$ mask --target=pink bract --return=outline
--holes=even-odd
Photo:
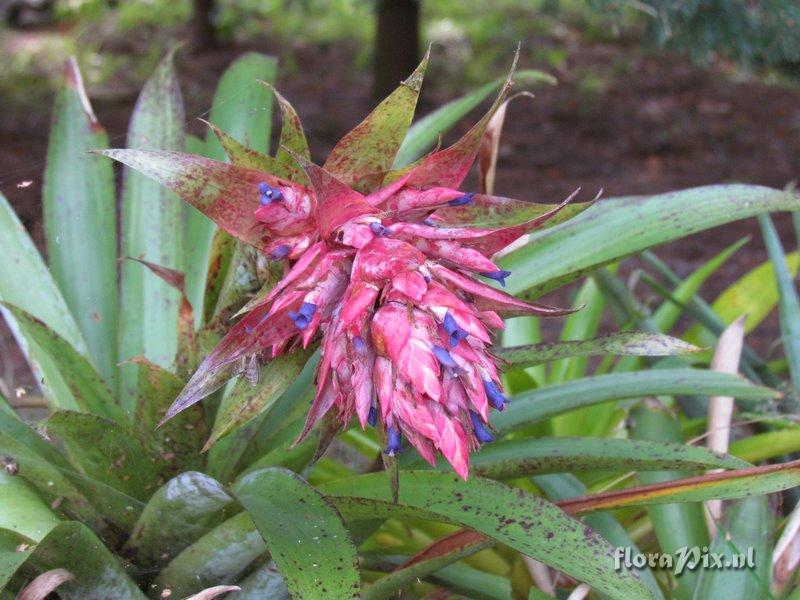
[[[316,394],[299,439],[304,438],[325,415],[344,428],[355,415],[361,427],[379,426],[389,455],[399,452],[404,438],[432,465],[440,452],[464,480],[468,477],[470,452],[493,439],[489,423],[491,409],[503,410],[506,402],[491,345],[493,332],[503,325],[501,317],[513,315],[562,315],[569,311],[522,301],[484,282],[489,279],[503,284],[508,275],[492,259],[493,255],[558,212],[561,208],[459,191],[479,149],[488,121],[505,99],[511,84],[511,73],[490,111],[454,145],[427,155],[406,169],[393,170],[394,159],[410,125],[428,57],[412,75],[336,146],[322,167],[311,163],[300,124],[289,102],[278,96],[285,120],[278,157],[262,156],[215,129],[232,164],[180,153],[139,150],[111,150],[102,152],[155,178],[217,222],[228,233],[258,248],[274,260],[285,261],[285,275],[269,294],[253,304],[203,361],[167,414],[167,419],[216,390],[234,366],[255,356],[259,363],[320,341],[321,358],[316,378]]]

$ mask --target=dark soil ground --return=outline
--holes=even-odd
[[[589,194],[603,187],[605,196],[653,193],[720,182],[747,182],[782,187],[800,175],[800,92],[742,77],[722,64],[703,70],[678,57],[646,54],[636,46],[570,43],[567,62],[556,73],[562,83],[554,88],[537,88],[535,101],[519,100],[510,107],[501,149],[496,193],[536,201],[558,201],[580,185]],[[295,104],[303,120],[315,158],[323,157],[338,138],[371,109],[369,75],[351,68],[354,52],[342,47],[296,49],[297,72],[277,82],[282,91]],[[39,244],[42,240],[40,197],[50,106],[5,107],[0,116],[0,185]],[[713,230],[664,247],[659,253],[681,274],[686,274],[736,239],[752,233],[754,239],[707,284],[704,296],[712,298],[731,281],[765,259],[756,222],[751,220]],[[203,132],[195,117],[207,114],[214,85],[223,69],[243,49],[228,48],[196,56],[183,51],[178,61],[190,131]],[[93,99],[97,115],[115,144],[122,145],[135,94],[123,92],[114,96]],[[423,114],[455,93],[438,82],[435,65],[426,84],[421,106]],[[764,326],[756,344],[764,348],[778,335],[774,318]],[[786,246],[795,246],[788,215],[777,217]],[[280,48],[258,47],[263,51],[280,53]],[[22,181],[33,181],[28,187],[16,187]]]

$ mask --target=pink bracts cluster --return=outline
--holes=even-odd
[[[219,388],[243,360],[265,361],[321,339],[321,359],[316,379],[317,392],[299,439],[304,438],[325,415],[343,428],[354,415],[362,427],[379,426],[386,441],[386,454],[399,453],[403,437],[432,465],[440,452],[462,478],[468,477],[470,451],[493,439],[489,422],[491,409],[503,410],[506,403],[495,358],[491,355],[492,332],[503,328],[502,317],[513,315],[561,315],[567,311],[521,301],[482,281],[487,278],[504,285],[509,274],[492,261],[492,255],[557,213],[567,202],[555,207],[457,191],[475,159],[488,121],[508,93],[511,75],[489,113],[453,146],[431,153],[407,169],[394,171],[390,168],[412,116],[425,63],[364,121],[338,144],[322,168],[310,163],[302,130],[291,106],[278,95],[285,116],[281,150],[275,158],[256,153],[216,130],[232,164],[171,152],[111,150],[109,155],[162,181],[232,234],[264,251],[271,259],[285,262],[285,276],[269,293],[247,305],[245,314],[204,360],[170,410],[169,417]],[[495,226],[479,228],[468,223],[488,220]]]

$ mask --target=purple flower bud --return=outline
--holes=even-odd
[[[495,436],[488,430],[478,414],[474,411],[470,410],[469,413],[475,436],[481,443],[487,443],[495,441]]]
[[[377,407],[373,405],[370,409],[368,413],[367,420],[368,424],[375,428],[377,421]]]
[[[449,342],[451,347],[455,347],[460,341],[468,337],[468,333],[459,327],[454,317],[448,312],[444,315],[443,324],[444,331],[450,335]]]
[[[376,222],[372,222],[369,226],[374,235],[379,237],[387,235],[389,231],[387,228],[380,223]]]
[[[274,261],[280,260],[284,258],[288,255],[291,250],[291,247],[287,245],[281,245],[274,250],[269,256],[270,260],[276,260]]]
[[[434,355],[441,364],[446,367],[454,368],[458,368],[458,365],[448,351],[444,348],[442,346],[434,345],[432,349]]]
[[[302,331],[307,328],[316,311],[317,307],[314,303],[303,302],[299,311],[289,311],[288,315],[294,322],[297,328]]]
[[[259,190],[261,195],[260,202],[263,205],[267,205],[282,200],[282,192],[277,188],[272,187],[266,182],[259,183]]]
[[[356,351],[359,355],[364,356],[367,352],[367,347],[365,342],[361,336],[355,336],[353,339],[353,345]]]
[[[483,383],[487,396],[491,404],[499,411],[503,411],[507,403],[507,399],[497,384],[491,380],[484,380]]]
[[[459,206],[472,204],[474,200],[474,193],[468,193],[447,202],[448,206],[455,207]]]
[[[386,431],[387,433],[387,445],[384,451],[385,454],[389,456],[394,456],[402,451],[402,438],[400,430],[395,427],[388,427]]]
[[[506,270],[500,270],[493,272],[481,272],[480,275],[494,280],[500,283],[504,288],[506,284],[505,279],[512,274],[511,272]]]

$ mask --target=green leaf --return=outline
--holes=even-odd
[[[770,431],[733,440],[730,445],[729,453],[751,463],[755,463],[785,455],[789,455],[800,452],[800,428],[792,428]]]
[[[126,361],[135,356],[143,356],[164,368],[172,369],[178,346],[178,317],[180,302],[180,293],[134,260],[122,263],[120,310],[120,359]],[[132,169],[125,167],[121,209],[122,255],[145,260],[170,269],[184,270],[183,246],[182,205],[178,197],[157,183]],[[133,149],[179,150],[184,144],[184,108],[173,64],[174,52],[170,52],[158,66],[140,93],[128,128],[127,147]],[[134,363],[121,366],[120,398],[125,409],[131,413],[134,407],[138,368]]]
[[[394,167],[401,168],[411,163],[435,145],[440,136],[444,134],[489,96],[501,87],[505,81],[505,76],[494,80],[463,96],[442,106],[438,109],[422,118],[411,126],[395,158]],[[556,84],[555,78],[543,72],[530,70],[522,70],[514,74],[515,83],[523,85],[531,85],[541,83]]]
[[[726,507],[724,522],[721,526],[718,536],[711,547],[709,552],[721,555],[724,563],[742,560],[741,565],[745,568],[721,569],[701,569],[694,598],[724,598],[728,600],[749,600],[755,598],[772,598],[770,587],[772,579],[772,545],[774,526],[774,518],[767,496],[745,498]],[[749,556],[755,561],[754,565],[747,565],[746,560]]]
[[[766,248],[772,264],[779,293],[779,308],[781,339],[791,376],[792,385],[795,392],[800,391],[800,302],[794,280],[790,273],[779,236],[771,220],[768,215],[760,215],[759,221]]]
[[[0,193],[0,245],[4,252],[4,265],[0,272],[0,299],[10,304],[24,306],[29,313],[41,320],[68,342],[79,352],[85,356],[89,355],[85,341],[58,288],[35,246],[4,196]],[[78,406],[60,372],[49,356],[34,343],[26,341],[10,314],[0,307],[3,314],[42,386],[45,395],[53,407],[74,409]]]
[[[34,488],[22,477],[8,473],[3,468],[0,472],[0,528],[10,530],[37,542],[43,538],[55,527],[59,524],[60,519],[50,507],[39,496]]]
[[[108,147],[108,137],[95,116],[88,99],[76,61],[72,57],[65,66],[64,82],[57,95],[51,125],[43,190],[44,220],[49,260],[53,275],[88,345],[92,361],[106,382],[113,387],[116,383],[117,329],[117,246],[115,186],[112,166],[99,157],[87,154],[88,150]]]
[[[295,474],[285,469],[266,469],[250,473],[238,481],[232,491],[250,515],[264,538],[291,594],[299,598],[322,598],[339,599],[360,597],[360,581],[356,549],[338,514],[320,493]]]
[[[85,356],[82,355],[65,340],[42,322],[23,310],[5,303],[1,305],[12,315],[26,338],[34,342],[41,351],[49,356],[54,366],[59,372],[81,411],[98,415],[119,422],[124,422],[125,416],[105,382]]]
[[[127,545],[136,555],[140,563],[152,566],[162,566],[224,519],[233,499],[216,480],[196,471],[187,471],[170,480],[157,490],[147,503],[133,530]]]
[[[584,357],[610,354],[615,355],[642,356],[669,356],[698,351],[700,349],[679,339],[664,334],[643,332],[623,332],[588,340],[563,341],[532,345],[501,348],[494,350],[494,354],[503,360],[500,367],[503,371],[511,371],[551,361],[574,357]]]
[[[237,592],[233,592],[227,596],[227,600],[292,600],[283,578],[277,570],[274,562],[271,561],[259,567],[238,584],[241,589]]]
[[[585,495],[586,489],[582,482],[572,475],[568,474],[535,475],[532,480],[545,494],[552,501],[557,501],[579,496]],[[585,516],[582,520],[604,537],[613,545],[618,548],[630,548],[633,554],[641,554],[640,550],[632,540],[623,526],[609,513],[599,512]],[[664,595],[648,565],[638,572],[655,598],[663,599]]]
[[[200,453],[206,431],[204,408],[199,403],[158,427],[168,408],[185,384],[183,380],[158,366],[143,359],[136,359],[139,369],[135,415],[133,426],[140,439],[147,439],[166,463],[169,470],[186,469],[202,469],[204,461]]]
[[[674,556],[681,548],[702,547],[709,544],[703,506],[697,503],[684,503],[682,504],[665,504],[649,507],[648,510],[661,550]],[[660,407],[652,408],[646,405],[639,405],[631,412],[632,434],[638,439],[662,442],[683,443],[678,421]],[[699,574],[688,570],[676,576],[677,585],[676,596],[680,598],[691,598],[697,584]],[[688,474],[674,469],[656,473],[639,473],[638,478],[642,483],[649,484],[668,482],[684,477]]]
[[[135,519],[141,507],[140,502],[146,501],[155,490],[158,476],[154,455],[124,427],[94,415],[64,411],[55,413],[47,420],[46,427],[48,434],[54,435],[63,443],[71,462],[92,479],[102,482],[129,497],[141,501],[127,507],[125,512]]]
[[[584,437],[554,437],[550,438],[524,439],[501,441],[486,445],[480,451],[472,454],[470,471],[476,475],[496,479],[509,479],[539,473],[572,472],[592,470],[623,470],[650,471],[674,468],[701,470],[712,467],[727,468],[740,468],[748,466],[746,462],[731,456],[717,455],[703,447],[672,443],[661,443],[623,439]],[[450,469],[442,465],[445,470]]]
[[[745,326],[746,332],[750,332],[770,314],[778,302],[779,294],[771,261],[767,261],[747,273],[723,291],[712,304],[712,308],[725,326],[741,315],[747,315]],[[709,332],[703,331],[699,325],[695,325],[686,332],[684,338],[691,343],[707,346],[715,343],[715,338]],[[785,256],[791,276],[796,276],[800,262],[800,254],[795,252]]]
[[[5,569],[9,551],[4,548],[0,549],[0,582],[10,579],[13,573],[24,568],[31,567],[35,573],[40,573],[56,568],[65,568],[74,576],[74,580],[62,584],[58,590],[59,597],[92,600],[146,600],[146,597],[131,579],[120,562],[86,526],[77,522],[65,522],[56,527],[34,547],[24,552],[15,553],[16,567]]]
[[[214,95],[210,122],[242,144],[257,152],[264,153],[268,151],[271,128],[272,96],[267,88],[259,84],[259,80],[274,82],[278,61],[273,57],[249,51],[233,62],[222,75]],[[199,311],[202,305],[211,246],[216,228],[213,222],[193,207],[186,207],[187,226],[186,253],[186,286],[187,296],[194,307]],[[226,160],[225,151],[211,131],[207,133],[205,155],[217,160]]]
[[[164,590],[169,589],[175,597],[181,598],[211,586],[237,580],[253,561],[265,553],[267,547],[248,513],[240,513],[219,525],[183,551],[168,564],[159,574],[155,581],[153,592],[156,596]]]
[[[276,57],[254,52],[247,52],[233,61],[220,78],[213,100],[210,122],[246,146],[259,152],[267,153],[271,131],[273,98],[270,90],[258,81],[274,82],[278,63]],[[225,151],[213,135],[206,135],[207,157],[219,160],[226,160]]]
[[[537,296],[596,268],[650,247],[719,225],[765,212],[800,209],[800,197],[790,193],[761,186],[741,185],[720,185],[696,188],[654,196],[625,198],[601,201],[571,220],[531,235],[529,243],[499,260],[500,267],[514,272],[508,283],[508,291],[514,295],[529,289],[531,295]]]
[[[465,557],[492,546],[494,542],[476,533],[466,530],[459,530],[452,534],[438,540],[385,576],[381,578],[366,589],[362,596],[363,600],[383,600],[398,595],[401,589],[409,584],[419,580]]]
[[[591,340],[597,333],[603,315],[605,304],[604,299],[593,279],[588,278],[581,286],[572,304],[572,308],[583,308],[567,316],[564,321],[560,336],[562,342],[569,340]],[[579,351],[576,355],[569,354],[557,357],[563,359],[552,365],[549,379],[551,383],[560,382],[584,376],[587,364],[586,355],[581,355]]]
[[[331,151],[322,167],[338,179],[352,188],[365,193],[371,192],[379,186],[384,176],[390,169],[409,129],[415,110],[429,56],[429,51],[416,70],[390,95],[385,99],[358,125],[341,139]]]
[[[715,272],[737,251],[748,242],[750,238],[743,238],[728,247],[704,264],[681,282],[671,294],[674,299],[684,304],[690,300],[698,291],[704,282]],[[651,318],[656,326],[661,331],[670,331],[674,326],[683,311],[683,307],[667,300],[654,312]]]
[[[562,384],[544,387],[513,397],[505,411],[492,417],[492,423],[497,430],[504,433],[531,422],[551,417],[576,408],[610,400],[618,400],[646,396],[690,394],[731,396],[745,402],[780,398],[780,393],[765,387],[753,385],[741,376],[694,369],[676,368],[635,372],[615,373],[579,379]]]
[[[32,430],[12,416],[0,414],[0,453],[8,464],[13,464],[18,471],[15,477],[23,479],[36,488],[38,496],[50,506],[57,505],[60,512],[71,515],[99,530],[104,525],[97,511],[78,488],[70,482],[66,474],[78,475],[58,454],[53,447],[48,444]]]
[[[310,152],[307,140],[300,120],[296,111],[289,101],[285,98],[273,87],[269,86],[278,101],[282,116],[282,124],[279,141],[279,146],[276,154],[276,158],[283,163],[290,165],[295,163],[291,153],[298,155],[310,161]]]
[[[272,408],[275,403],[297,378],[314,350],[314,348],[300,350],[274,358],[259,370],[258,384],[254,386],[242,377],[235,383],[231,393],[225,396],[217,412],[211,435],[205,445],[205,449],[210,448],[217,440]]]
[[[588,584],[597,590],[618,598],[640,599],[650,597],[649,591],[634,573],[624,570],[614,571],[614,548],[588,527],[565,514],[554,505],[537,496],[493,481],[475,477],[466,482],[455,476],[435,472],[415,471],[400,471],[398,517],[402,517],[402,508],[422,510],[448,522],[468,527]],[[376,473],[337,481],[319,488],[336,502],[338,496],[372,500],[387,504],[391,503],[391,493],[385,473]]]

